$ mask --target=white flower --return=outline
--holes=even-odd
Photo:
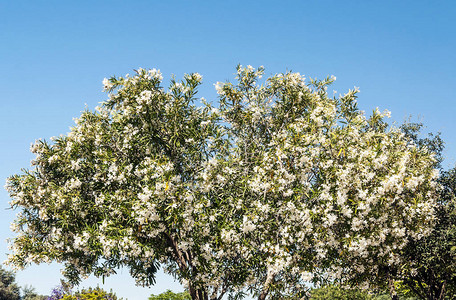
[[[256,227],[256,225],[251,222],[245,215],[243,218],[242,232],[247,233],[253,231]]]
[[[70,183],[69,188],[71,189],[75,189],[79,188],[82,184],[80,180],[77,177],[76,179],[72,178],[70,181]]]
[[[158,70],[154,68],[152,70],[148,70],[147,74],[147,78],[150,79],[156,79],[160,81],[164,78],[163,77],[160,71],[161,70]]]
[[[152,97],[154,92],[147,90],[144,91],[143,90],[138,98],[138,103],[143,104],[150,104],[151,102]]]
[[[216,82],[218,83],[214,84],[216,90],[218,94],[222,95],[223,94],[223,90],[224,84],[223,82]]]
[[[104,89],[105,91],[110,89],[114,86],[113,85],[109,79],[105,78],[104,78],[102,82],[104,87]]]
[[[202,75],[201,75],[198,73],[193,73],[193,77],[199,82],[201,82],[203,78]]]
[[[78,160],[72,160],[71,163],[71,168],[75,171],[79,171],[77,170],[81,169],[80,161]]]
[[[287,189],[289,190],[286,190],[283,194],[284,197],[288,197],[292,195],[293,194],[293,190],[291,189]]]
[[[326,219],[325,225],[329,227],[333,225],[336,221],[337,219],[337,215],[333,214],[328,214],[327,217],[327,221]]]
[[[385,117],[390,118],[391,116],[391,112],[388,110],[386,109],[384,110],[382,115]]]

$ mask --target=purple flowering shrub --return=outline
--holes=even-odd
[[[64,297],[65,293],[65,291],[62,285],[60,285],[56,287],[51,291],[51,295],[45,300],[55,300],[62,299]]]

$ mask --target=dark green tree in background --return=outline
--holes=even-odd
[[[187,292],[175,293],[170,290],[166,290],[168,291],[162,293],[158,295],[152,295],[147,299],[152,300],[190,300],[191,298],[190,294]]]
[[[436,224],[430,236],[417,240],[410,238],[408,246],[404,250],[405,261],[410,262],[402,271],[402,280],[400,288],[404,293],[414,295],[420,299],[456,299],[456,178],[456,167],[445,171],[441,165],[443,159],[442,154],[444,146],[439,134],[435,135],[431,134],[425,138],[419,138],[419,132],[423,125],[419,123],[408,123],[402,126],[402,130],[417,144],[426,147],[437,155],[437,163],[436,168],[440,169],[441,174],[439,178],[440,189],[436,209]]]
[[[0,299],[3,300],[20,300],[20,290],[19,286],[15,283],[15,276],[13,272],[3,269],[1,265],[0,268]]]
[[[436,214],[437,220],[436,225],[431,235],[421,240],[411,240],[408,247],[405,250],[405,255],[410,263],[409,270],[410,268],[409,276],[404,278],[403,283],[410,291],[421,299],[456,299],[456,190],[456,167],[450,170],[442,172],[440,179],[442,187],[440,194],[440,200],[436,209]]]
[[[373,300],[374,298],[370,296],[364,291],[359,290],[355,289],[344,289],[340,288],[336,285],[330,285],[315,289],[314,288],[311,292],[310,300],[324,300],[328,299],[341,300]]]
[[[378,293],[379,294],[371,293],[356,288],[350,289],[343,289],[337,285],[333,284],[319,288],[311,289],[309,300],[368,300],[390,300],[391,296],[386,291]],[[403,294],[401,290],[397,296],[399,300],[414,300],[418,299],[413,296]]]
[[[5,270],[0,264],[0,300],[43,300],[47,299],[47,296],[40,295],[36,293],[34,287],[27,285],[21,288],[15,281],[15,276],[14,272]]]

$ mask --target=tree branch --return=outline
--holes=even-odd
[[[267,295],[269,292],[269,288],[271,283],[272,283],[274,276],[273,272],[269,270],[268,269],[267,277],[265,282],[263,286],[263,289],[261,293],[258,298],[258,300],[265,300]]]

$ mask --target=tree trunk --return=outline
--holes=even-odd
[[[192,299],[193,300],[197,300],[198,298],[197,299],[197,294],[196,292],[190,284],[189,285],[189,293]]]
[[[399,299],[397,295],[397,293],[394,286],[394,282],[392,278],[390,276],[388,279],[388,283],[390,295],[392,300],[397,300]]]
[[[192,299],[193,300],[209,300],[207,293],[204,289],[198,288],[200,289],[194,289],[190,284],[189,287],[189,293]]]
[[[265,282],[263,286],[263,289],[258,298],[258,300],[265,300],[267,295],[269,291],[269,287],[273,280],[274,276],[274,275],[272,272],[268,271],[267,277]]]
[[[263,290],[260,295],[259,294],[258,300],[265,300],[268,293],[268,290]]]
[[[177,245],[177,243],[170,233],[165,232],[168,241],[168,245],[172,248],[176,258],[176,261],[180,270],[184,273],[188,271],[191,267],[190,262],[190,254],[181,252]],[[195,288],[192,283],[191,278],[188,278],[188,286],[190,295],[193,300],[208,300],[208,296],[206,290],[202,288]]]
[[[440,297],[439,295],[439,300],[440,300],[444,299],[445,293],[445,285],[446,281],[444,281],[442,286],[441,288]]]

